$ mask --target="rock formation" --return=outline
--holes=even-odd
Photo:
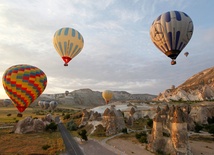
[[[102,116],[101,115],[100,113],[91,111],[89,112],[85,110],[84,108],[80,126],[83,126],[89,124],[87,123],[92,124],[101,125],[105,128],[106,134],[107,136],[116,134],[117,133],[122,132],[120,131],[126,127],[125,124],[124,118],[122,113],[120,110],[116,110],[114,105],[112,105],[110,109],[108,108],[107,107]],[[96,126],[94,126],[94,129],[96,129]]]
[[[177,106],[176,107],[172,106],[170,107],[166,106],[166,107],[160,110],[158,106],[157,111],[157,113],[153,120],[153,126],[152,133],[149,137],[149,140],[148,149],[153,152],[157,152],[160,151],[166,153],[175,155],[179,154],[180,155],[191,154],[191,152],[188,143],[188,131],[187,127],[188,119],[189,119],[188,112],[184,112],[181,107]]]
[[[105,115],[103,115],[103,120],[102,120],[104,125],[106,128],[106,134],[107,136],[117,134],[115,133],[122,132],[120,131],[126,127],[125,124],[124,118],[122,112],[120,110],[116,110],[114,106],[110,106],[112,107],[108,110],[105,110]]]
[[[167,101],[165,102],[174,101],[195,101],[214,100],[214,67],[213,67],[202,71],[194,75],[187,80],[182,84],[176,88],[174,87],[173,87],[170,89],[168,89],[163,92],[159,94],[160,95],[153,100],[158,101]]]
[[[198,104],[193,105],[191,108],[190,114],[189,114],[192,120],[195,122],[199,124],[208,124],[208,118],[213,118],[214,116],[214,102],[203,102],[203,104],[198,103]]]
[[[47,116],[41,119],[34,119],[31,117],[27,117],[24,119],[19,121],[14,127],[12,132],[22,134],[30,133],[43,132],[46,126],[47,125],[51,123],[53,121],[54,121],[53,117],[51,115],[47,115]]]

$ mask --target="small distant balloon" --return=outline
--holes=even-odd
[[[187,57],[189,54],[189,52],[185,52],[184,55]]]
[[[66,97],[69,93],[69,91],[65,91],[65,92]]]
[[[54,101],[52,101],[49,103],[50,105],[51,110],[55,110],[58,104],[58,102]]]
[[[162,14],[155,19],[152,24],[150,30],[150,36],[152,41],[157,48],[167,56],[172,59],[171,64],[174,65],[176,64],[176,58],[185,47],[187,45],[191,38],[193,33],[193,23],[191,19],[186,13],[179,11],[169,11],[167,12]]]
[[[107,104],[108,104],[110,100],[111,100],[113,96],[113,92],[109,90],[106,90],[102,92],[102,96],[104,99],[106,103]]]
[[[9,99],[5,99],[3,102],[4,106],[6,107],[11,104],[12,104],[12,101]]]
[[[39,103],[38,104],[41,109],[44,109],[44,105],[42,100],[37,102]]]
[[[43,106],[43,109],[47,110],[50,106],[49,102],[50,104],[50,101],[44,101],[42,102]]]

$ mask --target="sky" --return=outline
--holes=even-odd
[[[157,95],[173,85],[178,86],[195,74],[207,68],[213,67],[214,50],[214,18],[213,13],[214,0],[126,0],[10,0],[0,0],[0,78],[9,67],[19,64],[26,64],[38,67],[46,74],[48,81],[46,89],[43,93],[48,94],[63,93],[66,91],[72,91],[87,88],[97,91],[103,91],[107,89],[114,91],[126,91],[133,94],[145,94],[145,93]],[[188,44],[177,58],[177,65],[170,65],[171,59],[166,56],[156,48],[150,38],[150,27],[153,21],[161,14],[173,10],[182,11],[189,15],[193,22],[194,28],[193,36]],[[64,63],[54,48],[52,41],[54,33],[62,27],[70,27],[79,31],[82,35],[84,39],[84,46],[81,52],[70,62],[68,67],[63,67]],[[8,98],[5,92],[0,80],[0,98]],[[185,57],[183,53],[189,51],[189,56]]]

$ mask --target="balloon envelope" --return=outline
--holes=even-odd
[[[16,65],[11,67],[6,70],[3,76],[2,80],[3,86],[7,95],[8,95],[13,102],[14,104],[20,112],[23,112],[34,100],[38,98],[45,89],[46,87],[47,82],[47,78],[44,72],[38,68],[33,66],[21,64],[20,65]]]
[[[108,104],[110,100],[111,100],[113,96],[113,92],[109,90],[105,90],[104,92],[103,90],[102,96],[104,99],[106,103],[107,104]]]
[[[4,106],[6,107],[11,104],[12,104],[12,101],[9,99],[5,99],[3,102]]]
[[[44,101],[42,102],[43,106],[43,109],[48,109],[50,106],[49,102],[50,104],[50,101]]]
[[[65,91],[65,92],[66,97],[69,93],[69,91]]]
[[[170,11],[160,15],[156,20],[154,20],[151,26],[150,31],[150,35],[151,39],[157,48],[161,51],[167,56],[171,58],[174,61],[180,53],[185,47],[188,43],[192,36],[193,32],[193,23],[191,19],[186,13],[178,11]]]
[[[189,54],[189,52],[185,52],[184,55],[187,57]]]
[[[51,110],[53,110],[57,107],[58,103],[56,101],[52,101],[49,103],[50,105]]]
[[[56,31],[53,38],[53,43],[55,48],[58,53],[62,58],[65,63],[64,66],[68,66],[69,61],[72,59],[81,52],[82,48],[83,48],[84,42],[82,35],[76,30],[72,28],[64,27],[66,28],[62,28]]]

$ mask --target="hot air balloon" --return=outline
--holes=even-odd
[[[189,54],[189,52],[185,52],[184,55],[187,57]]]
[[[47,82],[47,78],[44,72],[38,68],[33,66],[23,64],[12,66],[6,70],[3,76],[2,80],[3,86],[7,95],[8,95],[13,102],[13,103],[17,108],[20,112],[23,112],[34,100],[38,98],[45,89],[46,87]]]
[[[84,41],[82,35],[76,30],[72,28],[64,27],[66,28],[62,28],[56,31],[53,38],[53,43],[55,48],[58,53],[62,58],[65,63],[64,66],[68,66],[69,61],[73,59],[74,57],[80,53],[83,47],[84,43]]]
[[[180,53],[188,43],[192,36],[193,32],[193,23],[191,19],[186,13],[178,11],[172,11],[161,14],[156,20],[153,21],[153,22],[150,29],[150,35],[151,39],[157,48],[161,51],[167,56],[172,59],[171,65],[177,64],[175,60]]]
[[[39,107],[43,109],[44,109],[43,99],[42,101],[41,99],[38,103]]]
[[[106,103],[107,104],[108,104],[110,100],[111,100],[113,96],[113,92],[109,90],[105,90],[104,92],[103,90],[102,96],[104,99]]]
[[[3,102],[4,106],[6,107],[11,104],[12,104],[12,101],[9,99],[5,99]]]
[[[49,102],[50,104],[50,101],[44,101],[42,102],[43,106],[43,109],[47,110],[50,106]]]
[[[69,93],[69,91],[65,91],[65,92],[66,97]]]
[[[56,101],[52,101],[49,103],[50,105],[51,110],[55,110],[58,104]]]

